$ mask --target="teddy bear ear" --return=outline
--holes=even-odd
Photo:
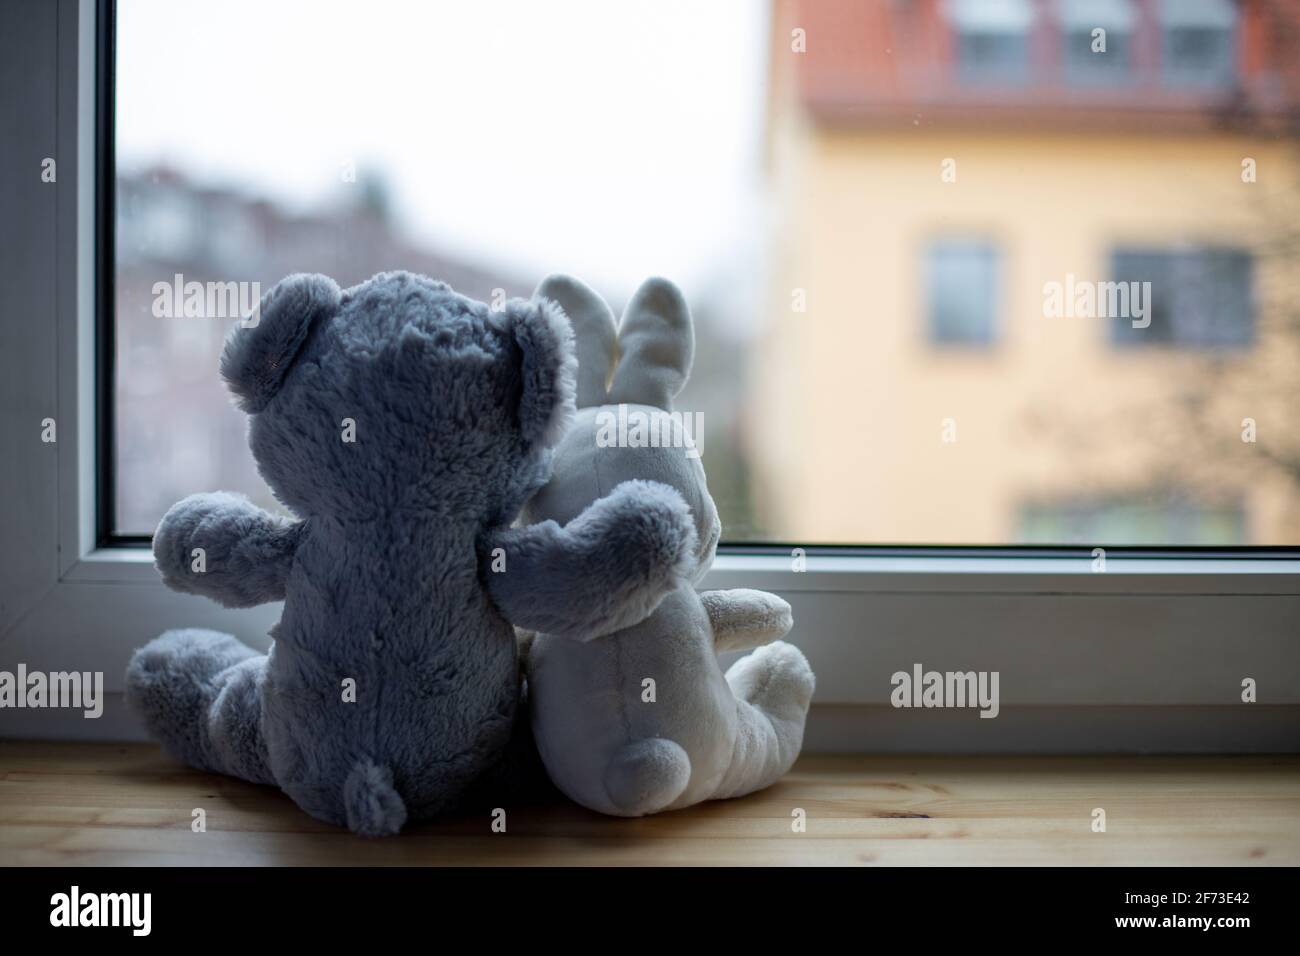
[[[505,308],[506,325],[519,351],[522,386],[519,402],[518,417],[525,440],[534,445],[550,446],[558,441],[571,421],[575,408],[575,381],[577,361],[574,350],[573,330],[563,310],[549,298],[509,300]]]
[[[342,294],[334,280],[322,275],[296,274],[283,279],[262,297],[256,313],[232,331],[225,344],[221,360],[221,373],[243,410],[251,414],[262,411],[279,389],[288,370],[315,323],[338,312]]]
[[[692,318],[684,298],[677,286],[663,278],[649,278],[640,286],[626,307],[618,333],[619,361],[610,386],[608,401],[612,404],[643,404],[671,411],[673,399],[684,386],[693,362],[694,338]]]
[[[607,403],[607,390],[616,355],[616,328],[614,314],[603,298],[583,282],[569,275],[551,274],[541,282],[534,293],[534,299],[547,299],[558,305],[569,319],[573,329],[577,359],[576,402],[578,408],[602,406]]]

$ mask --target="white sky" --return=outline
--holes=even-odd
[[[545,0],[294,2],[286,0],[120,0],[118,44],[118,150],[123,168],[165,160],[210,183],[240,186],[299,204],[342,201],[344,162],[385,168],[397,210],[410,231],[445,249],[510,266],[574,272],[618,298],[647,274],[662,273],[685,285],[739,273],[756,250],[768,6],[763,0]]]

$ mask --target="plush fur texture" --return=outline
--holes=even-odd
[[[768,786],[787,771],[798,754],[815,681],[806,659],[796,647],[778,640],[792,628],[791,607],[774,594],[744,589],[699,593],[694,586],[711,564],[722,530],[702,466],[684,430],[668,416],[671,402],[687,380],[693,355],[692,318],[678,289],[663,279],[650,279],[634,294],[616,334],[613,314],[598,295],[570,276],[552,276],[542,283],[534,298],[562,302],[577,332],[579,408],[574,424],[557,448],[553,477],[524,508],[526,521],[571,524],[621,483],[647,479],[680,492],[696,525],[694,571],[643,620],[615,629],[592,627],[584,634],[544,626],[532,641],[527,664],[534,735],[546,769],[556,786],[577,802],[608,815],[635,816],[680,808],[705,800],[738,796]],[[653,432],[683,439],[677,447],[628,447],[609,440],[622,403],[628,420],[655,421]],[[758,648],[723,674],[716,652]]]
[[[522,505],[548,478],[554,444],[573,414],[575,365],[570,325],[560,308],[546,301],[514,301],[498,314],[428,278],[398,272],[382,274],[345,292],[323,276],[290,276],[264,297],[256,326],[234,330],[222,358],[222,373],[250,418],[249,441],[261,474],[296,519],[268,515],[237,494],[192,495],[166,513],[154,538],[155,559],[167,585],[235,608],[283,599],[285,608],[269,655],[259,655],[228,635],[198,630],[169,631],[136,653],[126,674],[128,699],[169,752],[195,766],[281,787],[309,814],[363,834],[382,835],[456,806],[487,779],[500,783],[527,760],[509,748],[527,737],[526,721],[516,719],[522,692],[513,623],[574,633],[618,627],[647,614],[689,572],[697,535],[683,500],[668,487],[620,488],[567,524],[510,529]]]

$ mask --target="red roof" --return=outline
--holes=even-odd
[[[1052,123],[1193,127],[1239,122],[1294,125],[1300,108],[1300,0],[1242,0],[1236,3],[1235,68],[1231,82],[1204,89],[1178,88],[1162,79],[1160,0],[1130,0],[1133,19],[1127,80],[1107,85],[1072,85],[1063,65],[1062,9],[1057,0],[1012,0],[1011,7],[1026,6],[1032,17],[1025,39],[1027,63],[1018,81],[972,85],[959,73],[957,33],[944,0],[774,0],[773,50],[775,71],[794,80],[798,101],[817,121],[837,123],[926,124],[965,122],[1038,126]],[[791,52],[791,30],[805,30],[806,53]],[[1232,10],[1231,0],[1220,0],[1225,10]]]

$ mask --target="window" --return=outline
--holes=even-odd
[[[1027,80],[1029,63],[1029,31],[1033,18],[1033,10],[1029,0],[949,0],[947,11],[955,35],[958,73],[963,80],[999,84],[1019,84]]]
[[[927,253],[926,287],[929,303],[929,338],[935,345],[984,346],[993,344],[997,303],[997,253],[991,244],[975,241],[947,240],[933,243]]]
[[[1225,673],[1291,673],[1300,607],[1300,448],[1295,441],[1297,208],[1291,138],[1246,116],[1211,140],[1162,114],[1091,131],[963,89],[956,113],[932,110],[943,86],[900,96],[899,73],[869,81],[829,56],[804,56],[798,73],[770,63],[789,24],[756,4],[656,6],[654,17],[595,2],[570,21],[507,1],[419,7],[437,29],[415,29],[407,6],[315,7],[288,26],[278,5],[231,1],[219,6],[67,0],[32,4],[0,33],[0,64],[22,62],[0,89],[23,149],[0,151],[0,188],[10,253],[0,264],[5,312],[0,377],[12,388],[0,498],[12,502],[0,556],[0,651],[34,670],[103,669],[109,698],[100,723],[29,710],[5,718],[11,734],[140,736],[121,704],[121,675],[132,649],[169,626],[219,627],[265,648],[278,606],[232,611],[163,588],[146,545],[152,521],[176,496],[220,486],[266,498],[214,369],[224,322],[153,315],[157,284],[194,269],[194,281],[273,281],[296,267],[363,276],[377,264],[429,270],[480,296],[484,286],[527,292],[540,269],[573,270],[620,299],[647,271],[667,272],[688,288],[699,331],[697,367],[681,407],[707,412],[703,458],[729,540],[702,587],[765,587],[794,604],[798,641],[819,674],[815,708],[837,708],[809,722],[808,750],[868,746],[953,750],[1198,747],[1283,749],[1294,744],[1296,681],[1279,683],[1269,706],[1241,711]],[[1251,286],[1251,348],[1114,349],[1104,317],[1045,315],[1045,284],[1110,281],[1114,236],[1133,251],[1251,250],[1249,284],[1228,280],[1223,292],[1239,303]],[[916,334],[927,304],[927,237],[995,236],[997,349],[981,361],[954,360]],[[964,723],[879,720],[889,701],[888,671],[915,663],[1001,669],[1002,718]],[[458,36],[473,57],[490,48],[503,74],[485,83],[402,72],[431,58],[400,45],[428,35]],[[878,2],[870,10],[896,28],[895,60],[927,82],[951,73],[944,42],[907,46],[900,20],[913,5]],[[847,36],[862,3],[799,3],[808,38]],[[418,111],[458,135],[391,150],[390,134]],[[1238,156],[1257,157],[1273,186],[1268,192],[1235,177]],[[58,158],[57,183],[39,180],[33,156]],[[1268,28],[1281,42],[1294,15],[1278,4]],[[364,61],[321,54],[342,44],[376,52]],[[1095,648],[1102,637],[1125,647],[1123,665]],[[1098,575],[1092,551],[1114,547]],[[57,419],[57,442],[37,438]]]
[[[1179,87],[1222,88],[1232,86],[1234,79],[1237,14],[1235,4],[1228,0],[1161,0],[1160,19],[1162,35],[1161,51],[1164,81],[1169,85]]]
[[[717,487],[747,487],[736,424],[744,396],[710,383],[761,329],[743,312],[759,277],[745,239],[756,211],[750,180],[760,157],[764,75],[763,18],[747,4],[690,14],[694,26],[684,31],[672,10],[643,15],[592,5],[557,15],[516,3],[415,5],[384,0],[360,17],[329,7],[307,21],[288,7],[244,3],[205,7],[147,0],[119,3],[116,96],[116,338],[113,534],[148,536],[168,506],[190,492],[227,488],[243,491],[264,507],[277,507],[245,445],[246,416],[232,405],[216,372],[221,343],[238,316],[158,315],[158,291],[182,284],[237,283],[264,291],[293,271],[326,272],[346,287],[383,270],[400,268],[433,275],[471,297],[526,296],[550,270],[577,273],[618,307],[651,271],[668,275],[691,294],[701,362],[682,401],[707,421],[706,463]],[[721,501],[729,526],[743,527],[749,510],[739,496]],[[463,36],[430,57],[428,36]],[[240,49],[242,66],[231,68],[226,52]]]
[[[1135,319],[1129,313],[1112,317],[1115,342],[1131,346],[1158,345],[1203,348],[1248,347],[1254,340],[1254,313],[1252,289],[1252,259],[1248,252],[1233,249],[1207,248],[1185,251],[1119,249],[1113,255],[1113,279],[1131,289],[1131,296],[1146,296],[1149,317]],[[1138,292],[1149,283],[1149,293]]]
[[[1182,128],[1105,127],[1098,142],[976,84],[956,90],[964,114],[940,122],[921,105],[897,119],[830,124],[804,102],[810,90],[880,110],[898,88],[863,86],[812,47],[788,96],[766,92],[792,80],[767,55],[774,22],[738,1],[679,31],[671,8],[633,17],[613,5],[548,16],[511,0],[399,10],[412,29],[392,34],[381,3],[367,18],[323,12],[307,24],[275,6],[196,7],[148,0],[122,0],[117,10],[115,358],[112,532],[143,542],[169,504],[194,491],[231,488],[277,508],[245,445],[246,418],[230,404],[216,370],[222,339],[236,318],[157,314],[158,289],[184,282],[270,285],[291,271],[325,271],[347,286],[389,267],[431,273],[474,298],[527,294],[549,270],[574,271],[620,306],[645,273],[664,272],[686,289],[696,320],[696,365],[679,407],[703,417],[703,459],[730,544],[1017,546],[1044,542],[1019,517],[1020,501],[1117,501],[1135,487],[1149,488],[1154,512],[1177,511],[1188,497],[1168,476],[1194,475],[1217,498],[1239,501],[1245,520],[1212,544],[1300,544],[1300,479],[1284,465],[1288,379],[1263,365],[1288,338],[1283,305],[1257,317],[1255,261],[1243,243],[1205,246],[1201,237],[1253,236],[1270,248],[1268,274],[1279,277],[1300,262],[1289,232],[1290,186],[1260,204],[1221,159],[1258,151],[1249,135],[1217,154]],[[1023,74],[1039,5],[1023,0],[945,3],[959,73],[1004,78]],[[1050,8],[1068,38],[1055,70],[1121,70],[1138,23],[1133,2],[1062,3]],[[1149,540],[1122,520],[1155,526],[1135,511],[1118,509],[1106,524],[1058,523],[1060,547]],[[1098,286],[1098,306],[1123,305],[1122,314],[1046,318],[1043,285],[1067,281]],[[1159,6],[1165,30],[1231,28],[1213,3]],[[933,72],[940,47],[908,47],[901,18],[892,57],[900,76]],[[467,40],[430,61],[419,36],[493,37],[492,71],[475,70],[483,50]],[[853,7],[848,1],[800,9],[827,36]],[[1139,208],[1145,240],[1092,257]],[[1237,440],[1244,418],[1255,418],[1268,448]],[[1289,183],[1290,158],[1269,155],[1270,182]],[[1106,29],[1107,53],[1077,53],[1094,28]],[[221,51],[238,46],[248,62],[232,74]],[[1109,302],[1132,283],[1150,299]],[[1184,68],[1204,78],[1220,66],[1187,60]],[[851,407],[856,413],[833,431],[818,426]],[[348,70],[318,51],[348,48]],[[1137,87],[1126,97],[1140,105],[1159,92]],[[895,5],[877,4],[877,17],[904,17]],[[1122,456],[1128,470],[1087,466]],[[1163,365],[1171,349],[1194,364]],[[945,361],[966,352],[991,361]]]
[[[1131,79],[1131,64],[1135,15],[1131,0],[1061,0],[1058,6],[1065,52],[1066,78],[1072,85],[1086,86],[1126,83]]]
[[[1201,503],[1191,498],[1171,499],[1160,493],[1101,501],[1032,503],[1022,509],[1023,536],[1026,541],[1048,544],[1064,540],[1094,540],[1136,545],[1216,546],[1245,543],[1244,513],[1239,505]]]

